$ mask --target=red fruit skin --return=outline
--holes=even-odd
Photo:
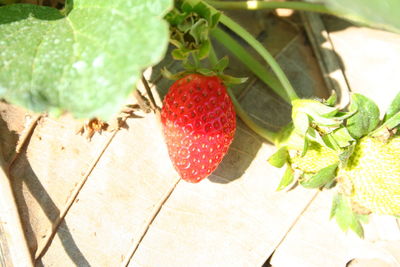
[[[183,179],[189,182],[197,183],[211,174],[221,162],[233,140],[236,128],[236,115],[234,107],[223,83],[219,77],[215,76],[205,76],[198,74],[189,74],[175,82],[170,88],[163,101],[163,107],[161,113],[161,118],[164,136],[167,144],[169,155],[175,168]]]

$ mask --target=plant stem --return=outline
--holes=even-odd
[[[318,4],[303,2],[293,2],[267,1],[269,2],[263,1],[212,1],[204,0],[209,4],[218,9],[230,9],[249,10],[270,9],[283,8],[297,10],[308,11],[329,14],[334,15],[338,15],[327,8],[322,4]]]
[[[237,114],[243,121],[248,127],[265,139],[274,144],[275,144],[278,139],[278,133],[273,132],[266,129],[260,126],[256,123],[253,120],[242,107],[241,105],[232,91],[230,87],[226,87],[227,91],[230,97],[235,108],[235,110]],[[215,52],[213,45],[211,43],[210,47],[209,56],[210,63],[214,65],[218,62],[218,58]]]
[[[211,33],[212,37],[222,44],[235,56],[262,81],[269,86],[272,90],[290,104],[290,100],[288,96],[285,92],[281,84],[277,78],[272,74],[266,70],[265,66],[258,61],[241,45],[233,38],[226,32],[219,28],[215,28]]]
[[[255,132],[259,135],[275,145],[276,144],[279,137],[279,134],[275,132],[270,131],[262,127],[253,121],[253,120],[248,114],[242,107],[229,87],[228,86],[227,91],[233,103],[237,114],[249,128]]]
[[[210,49],[208,58],[212,66],[216,65],[218,62],[218,58],[216,54],[213,46],[211,42],[210,41],[211,45],[210,43]]]
[[[294,100],[299,98],[296,93],[286,76],[282,70],[279,65],[273,57],[265,48],[262,44],[258,41],[246,30],[241,26],[231,19],[225,15],[221,13],[220,22],[221,22],[243,39],[253,48],[257,51],[260,55],[269,65],[281,83],[284,89],[290,100]]]

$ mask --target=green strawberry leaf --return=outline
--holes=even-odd
[[[289,157],[289,154],[286,146],[284,146],[280,148],[279,147],[278,151],[273,154],[268,160],[269,163],[273,166],[279,168],[283,167],[287,162]]]
[[[293,182],[294,178],[294,172],[290,165],[288,165],[286,169],[282,179],[281,179],[280,183],[277,188],[276,190],[279,191],[287,187],[288,186]]]
[[[352,100],[351,104],[349,108],[350,111],[357,111],[354,115],[347,120],[347,124],[346,126],[349,132],[354,138],[358,139],[367,134],[373,130],[377,127],[380,121],[379,116],[380,114],[379,109],[375,102],[368,98],[360,94],[352,94]]]
[[[399,92],[394,99],[388,109],[385,115],[384,120],[385,121],[389,120],[392,117],[397,113],[400,112],[400,92]]]
[[[337,14],[337,15],[361,25],[363,25],[400,33],[400,22],[398,18],[398,12],[400,9],[400,1],[396,0],[367,0],[369,1],[361,0],[307,0],[313,2],[324,3],[327,7]]]
[[[339,163],[335,163],[322,169],[316,174],[304,180],[300,181],[300,183],[303,187],[308,188],[320,188],[329,183],[336,177],[336,173]]]
[[[54,113],[68,111],[77,117],[98,117],[106,120],[117,113],[125,102],[128,95],[132,92],[144,69],[157,63],[165,56],[169,39],[168,25],[162,18],[173,5],[173,0],[149,0],[145,1],[127,0],[102,1],[86,0],[75,0],[71,11],[66,15],[57,9],[27,4],[18,4],[0,7],[0,96],[10,102],[38,112],[48,111]]]
[[[346,232],[349,229],[353,230],[356,234],[362,238],[364,235],[363,228],[360,221],[363,217],[353,212],[351,206],[349,199],[341,194],[338,194],[334,196],[330,215],[331,219],[334,217],[337,223],[342,230]]]

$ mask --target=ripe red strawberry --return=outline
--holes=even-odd
[[[161,114],[163,129],[170,157],[175,167],[182,179],[191,182],[196,183],[210,175],[217,167],[226,153],[233,139],[236,127],[236,116],[233,105],[224,85],[220,78],[216,76],[206,76],[198,74],[189,74],[175,82],[170,88],[168,93],[164,99]]]

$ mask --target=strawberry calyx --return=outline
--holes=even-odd
[[[170,42],[176,48],[172,50],[172,55],[175,60],[185,60],[194,55],[199,59],[204,59],[208,57],[210,50],[211,44],[209,36],[210,32],[218,23],[221,13],[216,10],[211,8],[203,2],[198,0],[176,0],[174,7],[164,18],[169,22],[171,35],[170,36]]]
[[[214,64],[209,68],[201,67],[190,64],[188,61],[184,62],[183,65],[184,70],[176,73],[171,73],[168,69],[164,67],[161,71],[162,75],[166,78],[172,80],[177,80],[182,78],[190,74],[199,74],[205,76],[216,76],[220,78],[226,86],[241,84],[247,81],[248,77],[236,77],[222,73],[229,64],[229,59],[225,56]]]

